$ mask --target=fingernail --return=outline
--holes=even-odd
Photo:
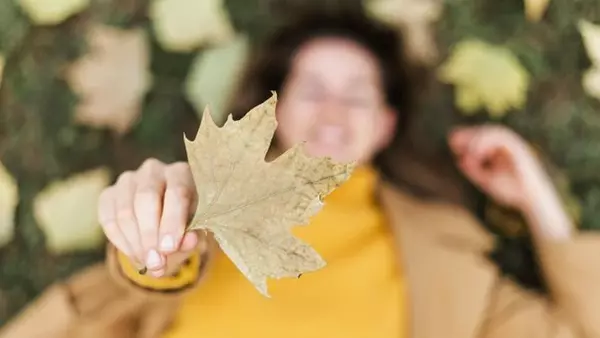
[[[161,241],[160,246],[161,251],[171,251],[175,249],[175,243],[173,237],[169,235],[165,235]]]
[[[151,250],[148,252],[146,264],[148,267],[148,268],[152,269],[161,265],[161,259],[157,251],[155,250]]]

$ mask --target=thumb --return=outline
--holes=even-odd
[[[173,253],[166,256],[166,266],[165,275],[171,275],[177,272],[181,267],[184,261],[188,259],[191,255],[198,254],[198,250],[204,250],[205,241],[200,241],[199,235],[195,230],[190,232],[186,232],[184,236],[179,250]]]

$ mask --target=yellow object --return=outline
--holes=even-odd
[[[355,170],[350,179],[326,198],[324,207],[312,220],[309,225],[295,228],[295,235],[312,245],[329,264],[321,270],[306,274],[297,279],[291,278],[269,281],[270,298],[263,297],[223,253],[218,254],[201,285],[185,298],[173,325],[163,338],[222,337],[232,338],[243,337],[278,338],[337,337],[352,338],[357,337],[398,338],[407,337],[407,324],[406,301],[404,280],[399,272],[393,239],[381,210],[374,200],[376,173],[369,168],[362,167]]]
[[[480,109],[486,109],[492,117],[501,117],[511,109],[521,109],[525,104],[530,80],[530,76],[514,55],[506,48],[492,45],[476,40],[466,40],[458,43],[454,48],[451,56],[440,69],[438,75],[442,82],[450,83],[456,85],[456,105],[466,114],[474,114]]]
[[[526,16],[529,21],[536,22],[540,21],[549,6],[550,0],[525,0],[525,12]]]
[[[138,269],[131,262],[127,256],[119,252],[117,257],[123,274],[139,285],[156,290],[166,291],[179,289],[190,285],[198,278],[200,262],[200,255],[193,255],[185,262],[177,273],[171,276],[160,278],[155,278],[147,274],[143,275],[139,274]]]
[[[62,22],[73,15],[78,13],[88,7],[90,3],[90,0],[17,0],[23,10],[29,17],[32,22],[39,25],[54,25]]]
[[[295,234],[313,246],[329,264],[324,269],[303,275],[297,279],[269,280],[270,299],[264,297],[257,292],[225,255],[218,255],[204,283],[184,301],[173,327],[163,338],[222,337],[274,338],[339,337],[349,338],[358,337],[401,338],[406,330],[403,288],[403,280],[399,276],[393,240],[380,210],[373,200],[375,174],[366,168],[353,173],[352,178],[326,198],[324,207],[307,226],[295,228]]]

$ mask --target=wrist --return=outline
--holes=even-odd
[[[539,163],[536,162],[523,167],[528,168],[522,175],[522,182],[524,183],[523,200],[521,204],[518,208],[521,212],[529,225],[534,235],[552,238],[566,238],[571,235],[573,228],[572,221],[568,214],[561,198],[549,175]]]
[[[548,238],[566,238],[571,235],[573,228],[573,224],[559,195],[556,189],[549,179],[544,179],[540,177],[530,179],[525,194],[525,200],[520,209],[524,217],[527,221],[533,233]]]

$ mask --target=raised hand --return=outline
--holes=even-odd
[[[485,125],[473,127],[461,127],[454,130],[449,137],[449,144],[457,159],[459,167],[468,178],[483,191],[499,203],[521,211],[535,228],[534,230],[556,237],[568,236],[572,228],[571,222],[549,177],[525,140],[508,128],[496,125]]]
[[[128,171],[121,174],[115,184],[105,189],[101,195],[99,203],[99,220],[109,241],[142,269],[146,268],[153,276],[158,277],[175,268],[186,259],[198,243],[198,234],[194,232],[185,232],[185,227],[194,208],[196,193],[191,173],[188,164],[184,162],[165,164],[155,159],[148,159],[135,171]]]

